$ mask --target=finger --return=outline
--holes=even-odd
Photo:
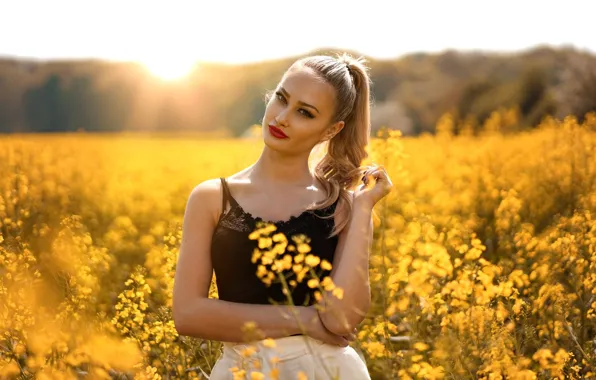
[[[384,171],[379,171],[371,173],[372,180],[365,181],[363,186],[364,188],[377,186],[378,185],[387,191],[391,191],[393,184],[387,173]]]
[[[382,181],[391,184],[391,180],[388,174],[385,169],[379,169],[370,174],[377,180],[375,181]]]
[[[382,172],[386,173],[386,169],[384,167],[380,166],[378,167],[377,167],[368,171],[369,175],[370,175]]]
[[[375,164],[372,165],[368,166],[367,166],[364,172],[367,173],[369,173],[375,170],[384,168],[384,166]]]
[[[368,179],[370,177],[377,171],[379,170],[379,167],[375,166],[373,167],[368,167],[363,173],[362,181],[364,181]]]
[[[371,169],[372,168],[368,168],[362,172],[362,177],[361,179],[363,182],[366,181],[368,176]]]
[[[365,186],[368,185],[369,179],[370,176],[368,171],[365,171],[361,180]]]
[[[374,170],[369,172],[367,176],[367,180],[370,176],[371,177],[375,179],[375,181],[379,181],[388,180],[388,175],[384,169],[376,169]]]
[[[374,170],[379,166],[376,165],[369,165],[371,166],[366,166],[361,169],[364,169],[362,173],[363,175],[364,176],[365,176],[370,172]]]
[[[375,183],[383,183],[388,187],[392,187],[393,185],[384,167],[380,166],[373,169],[367,170],[362,178],[363,183],[365,188]],[[372,177],[372,182],[371,180]]]

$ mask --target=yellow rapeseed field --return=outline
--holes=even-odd
[[[394,131],[382,131],[370,146],[370,160],[386,166],[396,189],[375,207],[375,245],[371,254],[372,307],[353,345],[363,352],[373,379],[596,379],[596,115],[588,115],[586,121],[545,119],[538,127],[528,132],[506,133],[507,115],[496,113],[477,136],[465,131],[454,137],[452,120],[447,115],[437,125],[438,135],[406,138]],[[255,161],[262,147],[260,140],[240,140],[72,134],[43,136],[7,136],[0,138],[0,378],[36,379],[205,379],[221,351],[221,343],[178,336],[171,317],[172,288],[185,205],[192,188],[203,180],[232,174]],[[265,242],[256,258],[288,269],[295,264],[271,254],[272,242],[288,246],[288,240],[265,228],[252,236]],[[294,248],[304,253],[300,267],[331,264],[310,255],[307,247],[297,240]],[[237,369],[234,378],[275,379],[277,374]],[[333,289],[329,280],[309,280],[309,286]],[[271,281],[263,267],[262,279]],[[211,295],[217,297],[215,285]]]

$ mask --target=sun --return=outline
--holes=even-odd
[[[192,72],[195,67],[195,61],[186,59],[179,59],[172,57],[165,56],[154,59],[148,59],[143,61],[142,64],[151,74],[163,80],[172,81],[182,79]]]

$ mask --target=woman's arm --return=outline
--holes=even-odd
[[[335,286],[343,290],[343,297],[339,298],[333,295],[333,291],[326,291],[320,304],[319,316],[327,329],[336,334],[342,335],[352,331],[363,319],[370,306],[371,300],[369,276],[369,254],[373,238],[372,207],[355,199],[353,204],[353,208],[349,223],[340,233],[330,276]]]
[[[173,296],[173,316],[175,327],[179,334],[211,340],[238,342],[244,341],[246,337],[242,330],[246,322],[255,322],[258,329],[262,331],[266,337],[275,338],[303,332],[317,337],[322,340],[342,345],[347,345],[346,339],[326,331],[322,325],[314,308],[298,306],[292,308],[273,305],[261,305],[243,304],[208,298],[208,293],[212,277],[212,264],[210,254],[211,240],[220,212],[219,207],[222,203],[220,180],[208,180],[195,187],[189,196],[184,216],[182,240],[175,274]]]
[[[343,293],[341,297],[334,295],[332,291],[325,291],[320,304],[319,315],[322,322],[328,330],[338,335],[342,335],[354,330],[364,318],[371,304],[369,273],[369,255],[373,240],[373,231],[372,212],[373,208],[378,201],[390,192],[393,186],[391,180],[383,167],[376,166],[367,170],[363,179],[364,184],[353,193],[352,213],[348,224],[340,233],[330,276],[335,286],[342,289]]]

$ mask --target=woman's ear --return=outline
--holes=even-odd
[[[345,125],[344,121],[338,121],[326,129],[323,136],[322,141],[326,141],[330,140],[334,137],[343,129]]]

